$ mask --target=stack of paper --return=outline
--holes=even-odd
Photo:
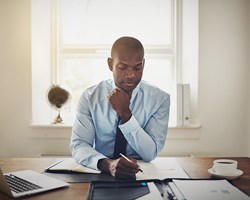
[[[181,192],[185,198],[183,199],[192,200],[243,200],[250,200],[250,197],[249,197],[237,188],[231,184],[226,180],[173,180],[174,183],[178,188]]]
[[[144,172],[140,172],[136,175],[136,179],[139,180],[157,179],[162,180],[170,178],[185,178],[189,179],[190,178],[186,173],[180,166],[174,158],[166,157],[157,157],[156,159],[149,163],[141,161],[138,161],[138,163],[143,171]]]

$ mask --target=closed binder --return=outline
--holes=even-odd
[[[92,181],[90,184],[88,192],[88,200],[118,200],[116,199],[122,200],[135,199],[145,195],[149,193],[150,191],[148,187],[148,185],[146,181],[117,181],[113,182],[107,181]]]

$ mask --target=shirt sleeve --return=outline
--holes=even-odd
[[[82,95],[79,102],[76,118],[72,129],[72,133],[71,137],[70,146],[73,158],[79,163],[83,165],[94,169],[98,169],[97,166],[98,160],[107,157],[102,154],[98,152],[93,148],[94,144],[95,133],[95,129],[90,115],[87,97],[86,99],[84,95]]]
[[[128,143],[137,153],[144,161],[149,162],[157,157],[160,152],[163,148],[165,143],[168,127],[170,101],[169,94],[164,99],[158,106],[158,108],[156,112],[152,114],[147,123],[146,126],[142,128],[134,116],[131,117],[130,120],[123,124],[119,125],[119,127],[124,135]]]

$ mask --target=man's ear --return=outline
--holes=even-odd
[[[108,65],[110,70],[113,71],[113,59],[111,59],[110,56],[107,60]]]
[[[143,60],[143,69],[145,65],[145,57]]]

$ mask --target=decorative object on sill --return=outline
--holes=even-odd
[[[54,124],[58,124],[62,123],[63,120],[60,114],[61,108],[66,105],[70,101],[71,97],[70,92],[67,90],[58,85],[52,84],[48,89],[47,91],[46,98],[49,105],[53,108],[58,111],[58,115],[57,116],[54,120],[53,122]]]

